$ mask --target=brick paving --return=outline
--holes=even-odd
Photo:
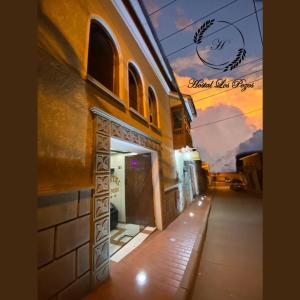
[[[137,300],[141,299],[146,300],[150,299],[163,300],[174,299],[177,290],[179,286],[187,265],[195,241],[199,232],[205,225],[204,219],[205,214],[209,208],[210,200],[206,199],[200,207],[197,199],[178,217],[163,231],[156,231],[136,249],[129,254],[118,263],[111,261],[110,278],[99,287],[86,296],[83,300],[94,300],[98,299],[115,300]]]

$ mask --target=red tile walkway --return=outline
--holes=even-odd
[[[185,270],[196,238],[200,230],[204,225],[204,217],[206,212],[209,208],[209,199],[206,199],[200,207],[197,200],[192,204],[163,231],[156,231],[145,241],[137,248],[129,254],[118,263],[111,261],[110,278],[104,282],[101,286],[86,296],[83,300],[97,300],[101,299],[110,300],[137,300],[141,299],[146,300],[150,299],[163,300],[174,299],[176,291],[179,286]]]

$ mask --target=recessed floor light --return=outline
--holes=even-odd
[[[142,271],[138,273],[136,277],[136,282],[137,280],[138,285],[142,286],[147,283],[147,276],[146,272]]]
[[[190,217],[193,217],[194,215],[193,211],[192,213],[191,211],[189,214]]]

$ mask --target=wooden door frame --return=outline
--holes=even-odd
[[[158,230],[163,230],[163,219],[162,202],[162,197],[160,177],[160,163],[159,165],[160,157],[160,152],[140,145],[137,145],[127,140],[122,139],[112,136],[109,138],[117,139],[135,146],[140,147],[141,147],[151,154],[151,171],[152,175],[153,197],[153,201],[154,213],[155,225]]]

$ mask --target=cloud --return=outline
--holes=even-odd
[[[154,1],[155,0],[146,0],[148,1],[143,1],[144,4],[148,13],[149,14],[150,14],[160,8],[159,7]],[[157,11],[156,13],[150,16],[151,21],[154,28],[157,29],[158,29],[159,25],[159,18],[161,14],[161,11]]]
[[[235,107],[243,113],[247,113],[250,111],[258,109],[263,107],[263,99],[262,80],[254,82],[254,88],[248,88],[245,92],[241,92],[239,88],[233,90],[216,88],[207,89],[201,88],[188,88],[188,84],[191,76],[182,76],[175,72],[176,79],[182,93],[192,95],[196,108],[199,109],[204,110],[210,107],[214,107],[222,104]],[[245,116],[248,124],[254,126],[257,130],[263,127],[263,118],[262,111],[257,111]],[[246,65],[243,71],[249,73],[253,72],[261,67],[261,65],[254,65],[250,66]],[[249,82],[251,82],[262,76],[261,71],[244,78]],[[176,66],[178,70],[187,66],[190,61],[186,60],[182,60]],[[223,75],[218,78],[211,78],[208,80],[215,80],[226,77],[229,81],[234,77],[227,77]],[[236,76],[235,78],[243,78],[243,77]],[[229,92],[222,92],[227,90]],[[207,81],[207,78],[203,79]]]
[[[211,164],[210,168],[211,172],[235,172],[236,170],[236,158],[235,160],[236,153],[236,149],[232,149],[234,150],[228,151],[220,158],[216,160]]]
[[[263,70],[262,60],[258,57],[248,57],[235,69],[231,71],[226,72],[222,72],[222,70],[215,70],[211,69],[203,64],[198,58],[196,51],[191,54],[171,59],[170,64],[175,72],[178,76],[185,77],[185,84],[187,84],[191,78],[198,79],[210,80],[222,78],[226,77],[229,80],[240,78],[244,78],[248,80],[256,78],[263,75],[262,68]],[[201,55],[204,60],[209,61],[212,53],[209,45],[201,50]]]
[[[189,18],[187,18],[185,14],[185,10],[180,7],[177,7],[176,10],[176,18],[175,20],[176,28],[179,30],[183,28],[193,22],[193,20]],[[187,28],[186,29],[186,30],[191,31],[193,31],[193,27],[191,26]]]
[[[237,149],[237,154],[250,151],[259,151],[263,150],[263,130],[260,129],[260,130],[255,131],[249,139],[239,144],[239,145]]]
[[[258,58],[256,57],[249,57],[245,59],[245,60],[240,66],[229,73],[228,72],[227,77],[232,79],[237,78],[242,78],[246,75],[250,73],[252,73],[256,71],[262,70],[263,66],[262,64],[262,60],[258,60]],[[256,74],[261,76],[262,74],[262,72],[257,72]],[[251,78],[251,76],[250,74],[250,77],[248,76],[245,77],[246,79]],[[252,77],[256,76],[257,75],[253,75]],[[224,75],[226,74],[225,72]]]
[[[193,54],[193,55],[176,58],[176,59],[171,61],[170,63],[175,73],[180,76],[185,76],[188,74],[195,74],[194,78],[201,78],[203,69],[201,67],[201,63],[196,53]],[[203,59],[207,60],[210,52],[209,48],[208,47],[204,49],[203,49],[201,53]],[[190,78],[189,76],[188,81]]]
[[[254,87],[241,92],[240,88],[229,90],[231,87],[222,89],[218,88],[204,89],[206,88],[188,88],[188,84],[191,78],[209,81],[224,78],[228,81],[238,78],[244,78],[249,83],[262,77],[262,61],[257,57],[247,57],[242,65],[238,68],[230,72],[222,73],[210,70],[200,62],[196,53],[193,55],[176,58],[171,63],[179,87],[182,93],[192,95],[198,114],[197,118],[192,122],[192,127],[236,115],[243,114],[242,116],[234,118],[209,126],[192,129],[192,136],[194,145],[200,152],[202,159],[208,162],[213,172],[230,171],[235,171],[235,156],[241,143],[245,142],[252,137],[252,134],[263,127],[263,118],[262,109],[249,114],[249,112],[263,107],[263,97],[262,80],[254,81]],[[207,49],[206,58],[209,56],[209,49]],[[208,74],[215,74],[219,73],[221,74],[212,76]]]
[[[221,157],[225,152],[234,148],[243,141],[251,137],[254,130],[256,129],[248,123],[245,116],[231,119],[211,125],[203,127],[198,127],[204,124],[213,122],[217,120],[223,119],[229,116],[240,114],[241,110],[233,106],[222,104],[208,108],[204,110],[200,109],[197,110],[197,118],[191,123],[194,146],[197,147],[204,147],[209,155],[215,157]]]
[[[197,118],[192,123],[192,128],[191,132],[193,140],[194,147],[198,149],[203,160],[209,163],[211,170],[215,172],[224,171],[234,171],[235,167],[235,157],[237,150],[241,143],[241,141],[247,141],[253,136],[253,132],[257,131],[256,127],[248,121],[247,116],[243,116],[230,119],[225,121],[202,127],[197,127],[200,125],[216,121],[224,118],[242,113],[240,109],[232,105],[218,104],[219,105],[212,106],[205,109],[197,109]]]
[[[263,68],[262,64],[262,60],[257,57],[247,57],[241,65],[237,68],[231,71],[223,73],[221,70],[209,70],[199,59],[195,51],[194,55],[184,56],[171,60],[170,64],[173,68],[174,72],[181,76],[186,76],[186,85],[190,78],[210,80],[217,79],[215,74],[218,74],[218,78],[228,78],[229,80],[237,78],[241,78],[250,79],[254,77],[262,74],[262,72],[258,72]],[[207,47],[202,50],[201,55],[205,60],[209,60],[210,49],[208,45]],[[246,75],[258,71],[252,75]],[[196,74],[196,78],[191,75]]]
[[[171,60],[171,65],[174,71],[178,74],[189,73],[191,66],[196,65],[199,67],[199,59],[195,53],[194,55],[190,56],[180,57],[172,61]]]

